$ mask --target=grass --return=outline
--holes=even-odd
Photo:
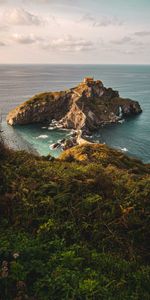
[[[0,266],[1,270],[0,285],[0,300],[23,299],[47,300],[52,299],[66,299],[139,300],[148,300],[150,291],[149,283],[150,275],[148,241],[149,231],[150,167],[135,159],[129,158],[120,152],[109,148],[104,145],[93,144],[75,147],[63,153],[59,159],[42,158],[22,152],[15,152],[0,146],[0,160],[1,166],[0,183]]]

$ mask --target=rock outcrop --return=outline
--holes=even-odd
[[[100,80],[95,80],[92,78],[85,78],[78,86],[65,91],[57,92],[49,92],[36,95],[10,112],[7,117],[7,121],[9,125],[38,123],[46,122],[50,123],[56,120],[59,127],[78,130],[82,130],[83,133],[88,133],[99,128],[101,126],[106,124],[117,123],[122,118],[138,114],[142,111],[138,102],[130,99],[125,99],[120,97],[118,91],[116,91],[111,88],[105,88],[103,84]]]
[[[90,137],[86,136],[86,140],[83,135],[82,130],[77,130],[79,131],[74,131],[70,136],[69,138],[65,138],[61,140],[59,140],[55,143],[50,146],[50,147],[53,151],[53,149],[61,148],[62,150],[66,150],[78,145],[89,144],[93,144],[93,141],[90,140]]]

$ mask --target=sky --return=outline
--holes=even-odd
[[[150,0],[54,0],[0,0],[0,63],[12,64],[21,63],[44,63],[49,64],[53,63],[62,64],[150,64]]]

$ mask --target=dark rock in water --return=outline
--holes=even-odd
[[[51,147],[52,149],[56,149],[60,147],[62,145],[58,142],[57,142],[51,145]]]
[[[74,132],[69,138],[65,138],[59,141],[54,144],[53,144],[49,147],[52,149],[56,149],[61,148],[63,150],[67,150],[71,148],[80,144],[87,143],[94,143],[92,142],[91,142],[88,136],[85,137],[82,132],[82,130],[81,130]]]
[[[117,123],[121,118],[141,113],[141,108],[138,102],[128,99],[120,98],[118,91],[115,91],[111,88],[105,88],[103,84],[100,80],[94,81],[94,78],[86,78],[76,87],[62,92],[50,92],[37,95],[19,106],[8,114],[7,119],[8,124],[12,125],[21,124],[27,124],[43,122],[50,122],[52,127],[61,128],[61,127],[70,129],[81,130],[85,135],[90,134],[91,131],[96,130],[103,125],[108,124]],[[121,110],[121,117],[119,114],[119,110]]]
[[[65,142],[67,140],[65,138],[61,140],[60,141],[61,144]]]

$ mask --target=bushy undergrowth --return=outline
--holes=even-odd
[[[0,266],[1,270],[0,283],[0,300],[7,300],[14,299],[18,300],[27,299],[41,300],[70,299],[139,300],[148,300],[150,291],[149,283],[150,273],[148,252],[149,216],[150,184],[150,168],[137,160],[128,158],[119,152],[100,145],[86,145],[73,148],[65,152],[60,159],[41,158],[22,152],[7,151],[1,158],[0,215]]]

